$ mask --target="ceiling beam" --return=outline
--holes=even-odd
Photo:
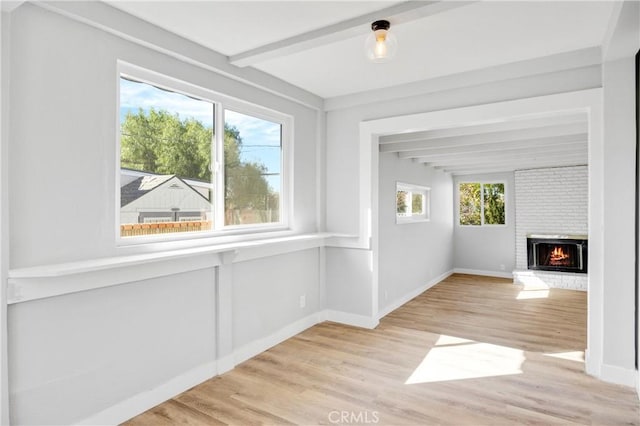
[[[453,137],[501,131],[524,129],[534,128],[565,124],[582,123],[587,126],[587,113],[563,113],[550,116],[531,118],[520,118],[490,122],[480,124],[466,125],[450,128],[434,129],[425,131],[388,135],[379,138],[379,144],[385,144],[433,139],[445,137]]]
[[[483,168],[475,167],[477,168],[470,168],[466,169],[462,168],[453,170],[443,170],[444,172],[449,173],[456,176],[467,175],[473,175],[493,173],[503,173],[514,172],[520,170],[525,170],[545,168],[565,167],[582,166],[586,166],[586,162],[585,164],[563,164],[555,166],[539,166],[519,167],[515,168],[511,165],[501,166],[494,166]]]
[[[566,162],[581,161],[587,162],[588,154],[585,149],[585,152],[570,152],[555,154],[530,156],[515,154],[500,156],[494,158],[488,157],[474,157],[445,159],[428,162],[423,162],[429,166],[438,168],[455,167],[463,165],[507,164],[534,163],[534,164],[543,163],[554,163],[558,161]]]
[[[572,145],[587,144],[588,138],[586,134],[578,134],[544,138],[528,139],[517,141],[510,141],[494,143],[490,143],[468,146],[451,147],[441,148],[428,148],[410,151],[397,152],[398,158],[417,158],[431,156],[455,154],[467,154],[485,152],[499,152],[504,150],[519,149],[525,149],[531,147],[543,148],[567,145]]]
[[[233,65],[240,67],[245,67],[280,57],[289,55],[352,37],[368,35],[370,28],[370,24],[374,21],[382,19],[388,20],[395,25],[433,15],[444,11],[474,3],[475,1],[408,1],[318,29],[259,47],[231,56],[228,61]]]
[[[568,155],[576,153],[587,154],[588,150],[587,143],[579,143],[545,147],[542,149],[536,146],[527,148],[505,149],[498,151],[491,151],[467,153],[462,153],[440,154],[416,157],[412,157],[415,161],[424,163],[446,161],[452,161],[466,159],[491,159],[508,158],[513,157],[513,158],[549,156],[557,156]]]
[[[545,138],[556,136],[575,135],[587,135],[587,130],[586,125],[582,123],[575,123],[571,124],[566,124],[549,126],[524,130],[524,129],[501,131],[479,134],[468,135],[456,137],[447,137],[423,140],[400,142],[391,144],[379,145],[380,152],[393,152],[410,151],[429,148],[441,148],[461,146],[469,146],[480,145],[490,143],[497,143],[530,139]]]
[[[454,174],[464,172],[490,173],[498,170],[505,171],[511,171],[527,169],[546,168],[562,167],[582,165],[586,165],[588,162],[586,158],[568,158],[564,159],[557,159],[552,161],[528,160],[519,162],[509,161],[500,161],[470,164],[462,164],[447,166],[436,166],[433,168]]]

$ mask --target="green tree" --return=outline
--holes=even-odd
[[[213,129],[192,118],[181,120],[177,114],[173,115],[166,111],[152,109],[148,113],[140,109],[135,114],[130,112],[126,115],[122,125],[121,144],[121,166],[137,170],[159,174],[174,174],[182,178],[211,181],[211,143],[213,139]]]
[[[396,196],[396,206],[397,204],[396,213],[399,214],[403,214],[407,213],[407,197],[408,193],[405,191],[399,190],[401,191],[397,191]]]
[[[480,183],[460,183],[459,186],[460,209],[459,213],[460,217],[460,225],[481,225],[481,194],[480,190],[481,186]]]
[[[484,224],[505,224],[504,184],[500,183],[495,184],[484,184],[483,187],[484,209]]]
[[[423,212],[423,198],[422,194],[412,194],[412,214],[422,214]]]
[[[180,119],[179,115],[151,108],[147,113],[140,108],[137,113],[128,112],[123,121],[121,133],[121,166],[124,167],[156,174],[169,174],[184,178],[211,182],[212,144],[214,137],[213,129],[192,118]],[[252,162],[245,162],[241,160],[242,140],[238,129],[225,125],[224,134],[225,190],[225,209],[228,213],[227,224],[241,224],[241,211],[250,210],[255,211],[262,222],[277,220],[269,210],[278,210],[279,197],[272,192],[265,177],[267,170],[263,164]]]

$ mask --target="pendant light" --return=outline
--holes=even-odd
[[[397,41],[394,35],[389,32],[390,22],[386,20],[378,20],[371,24],[372,33],[370,33],[365,42],[365,53],[368,59],[375,63],[387,62],[395,56],[397,49]]]

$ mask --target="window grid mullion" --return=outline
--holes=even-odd
[[[219,102],[215,104],[214,117],[216,127],[215,138],[215,143],[213,147],[213,157],[215,160],[215,195],[213,201],[213,205],[215,220],[215,230],[222,230],[225,225],[225,179],[224,140],[225,131],[224,108],[223,103]]]

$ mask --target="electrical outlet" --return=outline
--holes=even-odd
[[[299,300],[300,308],[305,308],[306,304],[306,295],[301,295]]]
[[[500,264],[500,270],[504,271],[506,269],[504,264]]]
[[[384,292],[384,299],[387,300],[388,298],[388,292],[386,289]]]

